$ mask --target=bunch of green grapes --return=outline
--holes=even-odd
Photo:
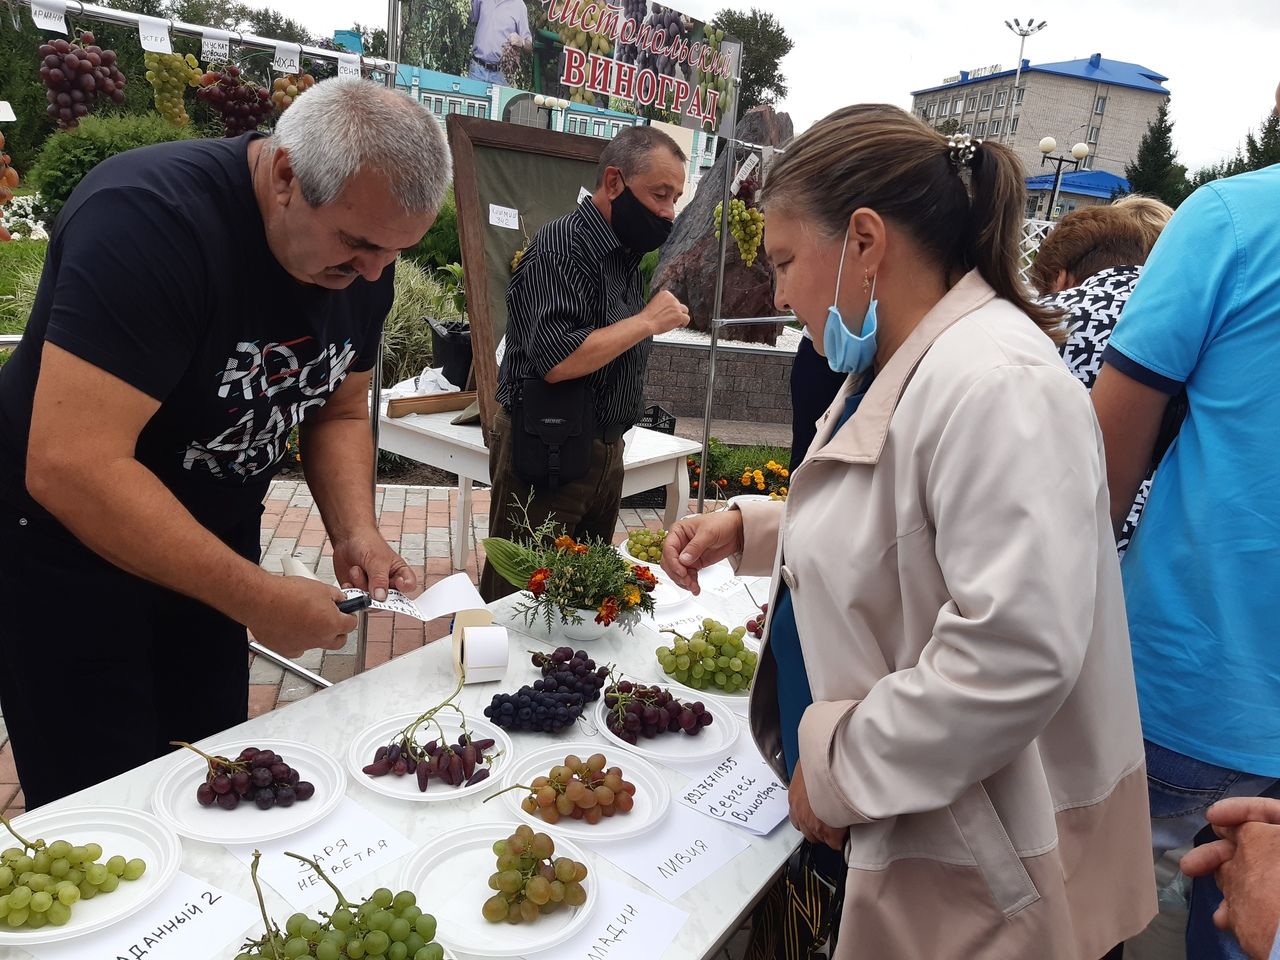
[[[749,267],[754,264],[758,256],[758,249],[762,241],[764,226],[764,216],[757,207],[749,206],[743,201],[735,198],[731,200],[729,218],[730,230],[736,242],[743,263]],[[714,214],[716,240],[721,238],[720,226],[722,213],[722,203],[717,203]]]
[[[632,532],[627,538],[627,552],[639,560],[654,563],[660,563],[662,558],[662,552],[666,537],[668,531],[643,529]]]
[[[197,60],[193,55],[167,54],[144,52],[144,61],[147,79],[153,87],[156,110],[174,126],[187,126],[191,121],[185,110],[183,99],[184,89],[200,87],[202,74]]]
[[[496,892],[483,905],[482,914],[487,921],[494,923],[505,921],[509,923],[535,922],[543,912],[550,913],[565,905],[572,907],[582,906],[587,898],[583,883],[588,873],[586,865],[565,857],[554,858],[555,845],[551,837],[544,833],[535,833],[529,825],[521,824],[511,836],[493,843],[493,851],[497,857],[497,870],[489,877],[489,887]]]
[[[657,648],[656,656],[665,673],[681,683],[698,690],[713,688],[731,693],[749,689],[757,663],[758,655],[745,647],[746,626],[740,626],[732,630],[710,618],[703,621],[702,628],[688,639],[677,633],[674,644]]]
[[[0,853],[0,922],[11,928],[39,929],[46,926],[59,927],[69,922],[76,903],[116,891],[122,880],[135,881],[143,875],[147,865],[140,859],[126,860],[121,856],[114,856],[102,864],[103,849],[96,843],[75,845],[65,840],[26,840],[16,833],[5,818],[0,815],[0,821],[23,846],[9,848]]]
[[[409,891],[394,893],[386,888],[379,888],[359,905],[341,901],[330,916],[314,919],[300,912],[290,915],[283,930],[277,928],[267,937],[244,945],[235,960],[315,958],[321,960],[380,958],[387,960],[443,960],[443,947],[435,941],[436,919],[417,906],[415,895]]]

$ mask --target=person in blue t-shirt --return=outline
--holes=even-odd
[[[1180,432],[1157,469],[1142,523],[1124,559],[1123,574],[1147,756],[1155,856],[1188,844],[1205,825],[1205,810],[1222,797],[1264,794],[1280,781],[1280,651],[1275,638],[1280,615],[1280,338],[1280,164],[1208,184],[1184,202],[1162,235],[1108,345],[1093,397],[1105,439],[1113,521],[1118,531],[1148,467],[1162,414],[1170,398],[1185,389],[1188,410]],[[1187,938],[1192,957],[1244,957],[1235,941],[1215,931],[1210,920],[1221,896],[1207,876],[1194,885]]]

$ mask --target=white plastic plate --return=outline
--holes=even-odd
[[[584,884],[588,899],[582,907],[563,907],[531,924],[488,923],[481,914],[482,905],[493,893],[487,883],[497,864],[492,844],[511,835],[519,824],[512,822],[476,824],[439,835],[405,862],[399,888],[414,891],[420,907],[440,919],[436,940],[456,952],[481,957],[516,957],[554,947],[571,939],[585,927],[598,902],[594,864],[576,844],[560,837],[555,840],[555,857],[565,856],[586,864],[589,872]]]
[[[734,707],[744,707],[751,693],[751,687],[731,693],[715,687],[700,689],[682,683],[673,676],[666,674],[656,656],[657,646],[670,646],[675,642],[675,638],[664,634],[663,642],[654,647],[655,653],[651,660],[651,675],[660,686],[668,686],[685,694],[680,698],[690,702],[708,697],[723,700]],[[744,638],[744,646],[749,650],[759,655],[761,646],[760,641],[748,635]],[[754,687],[755,679],[753,675],[752,683]]]
[[[683,697],[677,687],[673,694],[685,702],[701,702],[714,719],[696,735],[664,733],[652,738],[640,737],[634,746],[614,735],[607,727],[606,717],[610,708],[606,705],[603,693],[596,706],[595,721],[601,735],[614,747],[660,762],[690,763],[713,758],[728,751],[739,735],[740,730],[739,721],[726,704],[713,697]]]
[[[361,731],[352,742],[347,753],[347,768],[354,781],[371,790],[394,799],[422,802],[434,802],[455,800],[488,790],[499,784],[504,773],[513,761],[513,745],[504,730],[481,718],[467,718],[467,727],[475,740],[493,738],[496,745],[486,753],[495,756],[489,777],[469,787],[452,787],[432,777],[426,792],[419,791],[415,775],[371,777],[363,773],[363,767],[372,763],[378,747],[389,745],[392,739],[416,719],[420,714],[406,714],[381,720]],[[454,743],[461,731],[460,717],[450,711],[437,715],[445,737]],[[434,724],[425,724],[419,728],[418,741],[424,743],[436,738],[439,732]]]
[[[149,814],[124,808],[89,806],[62,810],[37,810],[13,820],[14,829],[28,840],[65,840],[75,845],[98,843],[103,849],[102,863],[117,855],[130,859],[141,858],[147,863],[144,875],[135,881],[122,880],[114,892],[78,902],[73,906],[71,919],[62,927],[46,926],[37,930],[12,928],[0,922],[0,950],[9,945],[42,944],[68,940],[101,931],[138,912],[162,894],[181,865],[181,849],[179,839],[170,828]],[[6,831],[0,847],[18,846]]]
[[[201,807],[196,800],[196,788],[204,781],[209,766],[202,757],[185,750],[159,779],[152,797],[152,806],[155,813],[180,835],[195,840],[222,845],[262,843],[290,836],[322,820],[340,804],[345,793],[346,779],[341,765],[334,758],[314,747],[300,742],[269,740],[251,740],[219,741],[209,748],[201,747],[207,754],[234,759],[248,746],[272,750],[299,772],[301,779],[315,784],[315,793],[312,798],[286,808],[274,807],[263,812],[250,800],[229,811],[217,806]]]
[[[537,815],[527,813],[519,806],[526,793],[518,790],[502,793],[502,799],[511,815],[556,838],[563,837],[582,841],[623,839],[638,836],[653,828],[670,806],[670,791],[664,778],[653,766],[633,753],[610,748],[605,754],[609,767],[617,766],[622,770],[624,779],[634,784],[637,789],[632,810],[625,814],[616,814],[593,825],[570,818],[563,818],[555,824],[548,824]],[[503,788],[518,784],[528,785],[535,777],[546,776],[552,767],[562,763],[567,755],[575,755],[584,760],[602,750],[599,743],[573,742],[554,744],[521,756],[503,778]]]

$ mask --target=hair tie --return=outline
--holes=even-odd
[[[982,139],[976,139],[966,132],[961,134],[954,134],[947,137],[947,146],[949,159],[957,171],[969,167],[978,149],[983,143]]]

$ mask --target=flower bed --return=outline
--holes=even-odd
[[[698,457],[690,457],[687,462],[690,473],[690,489],[695,492],[706,482],[706,497],[727,498],[743,494],[767,495],[772,499],[784,500],[789,492],[789,451],[784,448],[759,446],[743,447],[730,447],[712,438],[709,448],[708,465],[705,476]]]

